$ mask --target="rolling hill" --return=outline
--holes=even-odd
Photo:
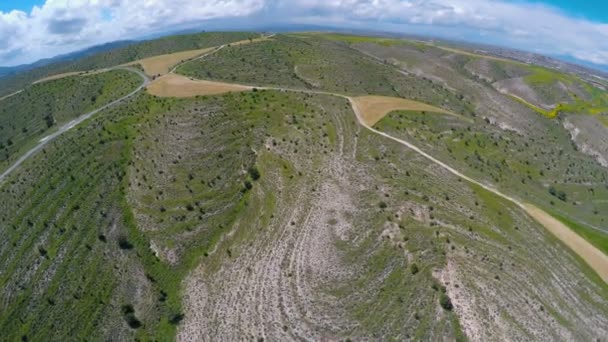
[[[52,70],[42,69],[0,80],[4,92],[23,91],[0,100],[0,128],[5,170],[21,155],[27,157],[0,182],[0,305],[0,331],[6,340],[271,340],[600,340],[608,334],[608,184],[605,100],[608,93],[576,75],[519,62],[411,40],[323,33],[291,33],[260,37],[254,33],[207,33],[169,37],[86,57]],[[38,76],[96,69],[104,71],[74,74],[31,85]],[[48,143],[39,143],[62,126]]]

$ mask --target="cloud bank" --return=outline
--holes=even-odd
[[[248,0],[48,0],[42,7],[34,7],[29,14],[22,11],[0,12],[0,65],[24,63],[97,44],[120,39],[130,39],[173,28],[199,25],[203,21],[211,19],[225,19],[228,27],[230,20],[238,18],[268,24],[304,23],[424,34],[498,44],[553,55],[569,56],[584,61],[608,66],[608,24],[595,22],[571,16],[555,8],[536,3],[477,0]]]

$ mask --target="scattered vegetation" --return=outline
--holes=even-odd
[[[22,153],[50,131],[89,111],[100,107],[129,93],[141,83],[139,76],[125,70],[117,70],[86,76],[74,76],[33,85],[22,92],[3,100],[0,107],[0,169],[6,167]]]
[[[285,323],[265,331],[265,339],[287,340],[304,316],[308,324],[299,326],[298,334],[312,340],[327,332],[338,339],[368,340],[505,339],[565,339],[589,340],[605,335],[608,288],[578,259],[566,249],[555,249],[557,241],[518,207],[439,168],[415,152],[358,126],[348,101],[340,97],[258,89],[254,91],[180,99],[154,97],[143,92],[126,103],[104,111],[52,142],[0,185],[0,269],[0,329],[5,339],[57,340],[72,339],[142,340],[209,339],[220,334],[231,340],[258,333],[254,328],[278,317]],[[343,40],[311,36],[278,36],[272,41],[228,47],[208,59],[186,63],[179,71],[197,77],[246,83],[308,88],[354,94],[372,94],[407,97],[448,109],[461,116],[402,111],[389,114],[375,126],[383,131],[410,140],[447,163],[500,188],[580,220],[601,225],[605,217],[606,171],[575,148],[561,127],[544,118],[532,119],[529,132],[504,130],[479,114],[477,98],[467,99],[446,82],[397,73],[392,65],[357,52]],[[415,53],[437,53],[431,46],[423,50],[401,43]],[[38,126],[48,129],[50,118],[40,115]],[[465,59],[454,62],[464,74]],[[352,44],[378,44],[353,38]],[[603,243],[595,234],[585,237]]]
[[[87,71],[120,65],[148,57],[188,50],[193,50],[219,46],[225,44],[245,40],[251,37],[259,37],[258,33],[244,32],[203,32],[205,33],[170,36],[139,42],[88,56],[72,61],[54,63],[44,67],[0,79],[0,96],[5,95],[26,87],[31,83],[39,79],[52,75],[75,71]]]

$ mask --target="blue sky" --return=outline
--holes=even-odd
[[[45,0],[9,0],[0,2],[0,11],[5,12],[13,10],[19,10],[23,11],[28,12],[36,5],[40,6],[44,4]]]
[[[309,24],[336,27],[413,33],[452,39],[494,44],[591,63],[608,70],[608,0],[574,1],[568,0],[349,0],[73,0],[1,0],[0,5],[0,65],[17,65],[111,41],[159,34],[170,30],[204,26],[207,20],[224,23],[227,28],[243,22],[271,25]]]
[[[608,23],[608,4],[607,0],[548,0],[546,1],[536,1],[534,2],[556,7],[568,14],[575,17],[582,17],[594,21]]]

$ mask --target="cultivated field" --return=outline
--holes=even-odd
[[[416,111],[436,113],[453,114],[446,110],[420,102],[399,98],[380,96],[361,96],[359,97],[353,97],[353,102],[359,109],[362,114],[362,118],[367,125],[371,127],[383,118],[384,116],[393,111],[401,110],[408,111]]]
[[[143,59],[128,64],[126,65],[140,64],[143,68],[146,74],[152,77],[153,76],[158,77],[167,74],[175,66],[180,63],[213,51],[216,48],[210,47],[212,48],[207,48],[195,50],[191,50],[174,53],[151,57]]]
[[[252,87],[220,82],[200,80],[193,80],[181,75],[170,74],[161,77],[157,79],[148,86],[147,90],[150,94],[161,97],[191,97],[201,95],[215,95],[230,92],[239,92],[252,90]]]

